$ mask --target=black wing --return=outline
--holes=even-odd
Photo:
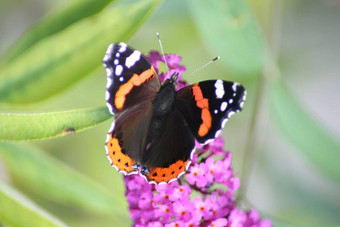
[[[207,143],[212,139],[216,138],[227,121],[235,112],[241,111],[246,97],[246,92],[243,86],[237,83],[219,80],[212,80],[208,81],[203,81],[183,88],[177,92],[176,97],[175,105],[185,119],[193,134],[200,143]]]

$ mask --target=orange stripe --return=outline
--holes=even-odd
[[[209,131],[211,127],[212,121],[212,117],[209,110],[209,103],[208,99],[204,98],[200,87],[199,88],[198,83],[196,83],[192,88],[193,94],[196,102],[197,108],[198,106],[201,110],[202,109],[201,115],[202,123],[199,128],[198,135],[201,137],[205,136]]]
[[[145,82],[150,80],[154,77],[155,73],[155,71],[153,67],[150,68],[139,75],[138,74],[134,74],[126,83],[121,85],[116,93],[115,98],[115,107],[118,109],[122,109],[124,105],[126,99],[126,95],[130,93],[134,86],[139,86]]]

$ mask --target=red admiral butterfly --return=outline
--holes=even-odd
[[[109,46],[104,57],[103,62],[107,72],[107,83],[106,100],[109,111],[116,116],[107,136],[106,145],[107,156],[113,166],[120,172],[127,174],[139,173],[146,178],[148,182],[153,183],[169,182],[183,175],[189,166],[195,149],[195,139],[200,143],[205,144],[216,138],[231,115],[241,110],[247,93],[241,84],[219,80],[209,80],[193,84],[176,91],[178,73],[172,74],[171,78],[161,84],[153,67],[141,52],[130,47],[123,43],[116,43]]]

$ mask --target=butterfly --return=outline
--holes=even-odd
[[[126,175],[135,174],[140,174],[150,183],[168,183],[178,178],[185,173],[189,166],[195,149],[195,140],[202,144],[206,144],[218,136],[230,116],[237,112],[241,111],[246,97],[246,91],[243,86],[238,83],[219,80],[208,80],[192,84],[176,91],[178,73],[172,74],[170,78],[161,84],[155,69],[141,52],[130,47],[124,43],[117,43],[109,45],[103,60],[103,64],[107,72],[106,103],[110,112],[116,116],[107,135],[105,146],[108,158],[112,165],[120,172]]]

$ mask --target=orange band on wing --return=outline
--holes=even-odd
[[[185,161],[180,160],[166,168],[159,167],[155,168],[151,168],[149,174],[145,175],[148,181],[152,181],[158,184],[158,183],[165,182],[167,183],[173,179],[176,179],[180,174],[185,172],[187,164],[189,163],[189,160]]]
[[[209,103],[208,99],[204,98],[200,87],[199,87],[197,83],[192,87],[192,89],[193,95],[195,99],[197,107],[198,107],[201,109],[202,109],[201,115],[202,123],[199,128],[198,134],[200,137],[204,137],[209,131],[211,127],[212,123],[212,117],[209,110]]]
[[[138,74],[134,74],[126,83],[121,85],[118,90],[115,96],[115,107],[118,109],[122,109],[124,105],[126,97],[127,94],[132,90],[134,86],[139,86],[145,82],[151,80],[155,75],[156,74],[154,69],[151,65],[151,68],[145,71],[139,75]]]
[[[107,155],[111,161],[112,165],[116,166],[117,167],[119,171],[123,171],[127,173],[133,172],[136,171],[136,170],[132,168],[132,164],[133,166],[135,163],[135,161],[131,159],[128,155],[123,154],[121,146],[119,144],[119,140],[116,138],[112,137],[110,133],[109,138],[109,140],[108,140],[106,145],[107,149]]]

